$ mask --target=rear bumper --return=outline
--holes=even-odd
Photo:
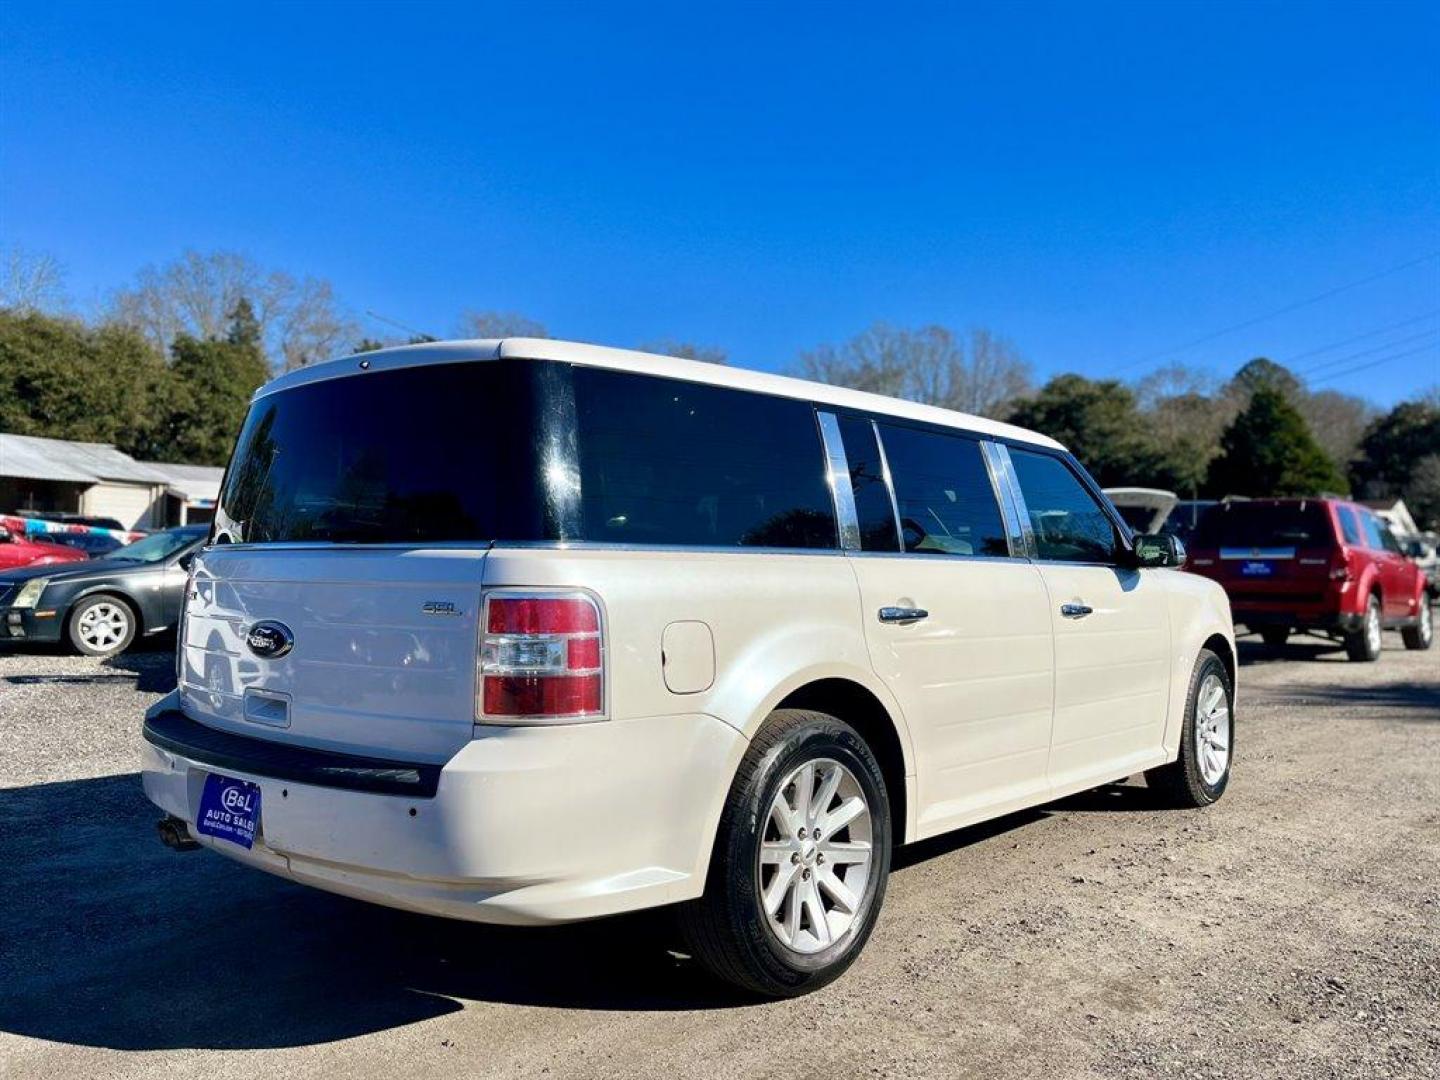
[[[1233,620],[1253,630],[1276,626],[1282,626],[1294,629],[1313,630],[1346,633],[1358,631],[1363,623],[1363,615],[1344,612],[1327,611],[1313,612],[1292,609],[1286,610],[1233,609]]]
[[[256,753],[224,765],[203,749],[151,738],[164,707],[151,712],[141,752],[145,794],[162,810],[184,820],[199,843],[248,865],[334,892],[399,908],[481,922],[536,924],[572,921],[690,899],[701,893],[721,804],[745,746],[743,736],[712,716],[691,714],[558,727],[488,728],[437,771],[432,795],[385,793],[335,785],[322,773],[296,773],[293,754],[267,762],[264,739]],[[196,833],[194,825],[207,770],[253,781],[262,788],[260,828],[252,850]],[[160,703],[173,713],[175,698]]]

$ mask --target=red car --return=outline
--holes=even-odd
[[[1352,660],[1376,660],[1380,654],[1382,628],[1400,629],[1407,649],[1429,649],[1433,636],[1432,616],[1422,570],[1405,556],[1396,538],[1373,512],[1357,504],[1339,499],[1269,499],[1221,503],[1206,513],[1193,535],[1186,568],[1220,582],[1228,593],[1235,622],[1260,633],[1267,646],[1279,649],[1292,631],[1314,633],[1342,640]]]
[[[71,547],[45,542],[31,541],[0,525],[0,570],[25,566],[82,561],[87,559],[86,553]]]

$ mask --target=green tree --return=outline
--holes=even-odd
[[[168,460],[200,464],[224,465],[254,392],[268,378],[270,369],[261,348],[253,313],[243,299],[235,305],[224,339],[201,340],[182,333],[171,345],[171,385],[163,436],[157,440],[156,454]]]
[[[1022,400],[1009,417],[1010,422],[1041,432],[1065,444],[1103,486],[1155,483],[1164,474],[1162,457],[1148,434],[1148,427],[1139,412],[1133,391],[1117,380],[1092,380],[1076,374],[1063,374],[1052,379],[1033,397]]]
[[[1243,406],[1256,391],[1264,388],[1274,389],[1293,402],[1304,392],[1300,379],[1287,368],[1266,358],[1254,358],[1241,367],[1226,384],[1224,392],[1240,400]]]
[[[1417,521],[1436,528],[1440,523],[1440,494],[1435,483],[1436,465],[1429,459],[1440,458],[1440,398],[1433,402],[1423,400],[1403,402],[1369,425],[1361,441],[1360,450],[1350,468],[1350,479],[1356,490],[1365,498],[1404,498]]]
[[[169,375],[163,359],[138,332],[112,323],[88,328],[77,320],[0,309],[0,431],[45,437],[112,443],[131,454],[149,448],[161,414]]]
[[[1345,491],[1345,481],[1313,436],[1299,411],[1277,385],[1261,385],[1250,394],[1250,401],[1221,436],[1221,452],[1209,468],[1208,485],[1214,495],[1282,496],[1317,495],[1326,491]]]

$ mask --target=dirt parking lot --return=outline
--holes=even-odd
[[[727,1076],[1440,1077],[1440,652],[1406,653],[1390,634],[1378,665],[1349,664],[1340,651],[1297,644],[1278,659],[1244,646],[1235,780],[1222,803],[1202,813],[1150,810],[1138,779],[902,851],[878,930],[859,964],[839,983],[797,1002],[755,1005],[709,983],[681,956],[664,914],[538,932],[461,925],[369,907],[243,869],[206,851],[177,856],[160,846],[136,774],[138,717],[174,680],[164,647],[104,663],[42,651],[0,653],[0,1077],[196,1076],[617,1077]]]

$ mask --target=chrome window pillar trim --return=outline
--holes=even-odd
[[[860,551],[861,537],[850,472],[837,417],[834,413],[816,410],[827,463],[827,471],[836,517],[839,546],[843,551]]]
[[[1013,554],[1034,560],[1038,557],[1038,550],[1026,505],[1008,449],[1004,444],[987,440],[982,442],[982,453],[991,476],[1005,521],[1007,533]]]
[[[882,472],[882,477],[888,493],[897,532],[897,550],[902,553],[905,551],[902,521],[898,505],[898,498],[888,460],[880,427],[876,420],[871,419],[870,423],[878,454]]]

